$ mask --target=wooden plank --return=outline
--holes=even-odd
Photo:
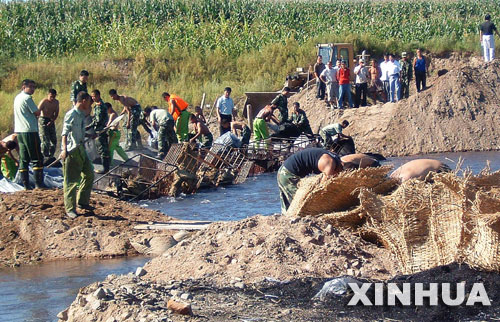
[[[142,225],[138,225],[134,226],[134,229],[139,230],[200,230],[205,228],[209,225],[207,224],[151,224],[153,225],[145,224],[140,224]]]

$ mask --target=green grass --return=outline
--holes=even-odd
[[[478,1],[468,0],[450,1],[412,0],[403,2],[389,1],[269,1],[247,0],[91,0],[85,1],[63,0],[33,0],[0,3],[0,112],[5,116],[0,119],[0,133],[4,135],[12,130],[12,103],[22,79],[31,78],[37,81],[39,88],[34,96],[36,103],[44,96],[47,89],[52,87],[58,90],[63,112],[69,108],[69,88],[82,68],[91,71],[89,89],[99,88],[108,101],[107,90],[117,88],[119,92],[137,98],[142,105],[162,105],[161,92],[166,91],[179,94],[193,105],[200,103],[203,91],[207,93],[209,105],[220,94],[225,86],[232,86],[235,98],[247,91],[261,91],[276,90],[282,86],[285,76],[297,66],[305,67],[314,62],[315,44],[321,42],[352,42],[357,53],[366,48],[375,57],[386,51],[396,52],[411,51],[418,47],[423,47],[435,53],[454,51],[479,51],[477,27],[487,12],[494,18],[500,17],[500,6],[493,0]]]

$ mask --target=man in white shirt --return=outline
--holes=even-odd
[[[330,60],[320,75],[320,80],[326,85],[327,97],[326,104],[327,102],[327,109],[331,106],[335,106],[334,98],[336,101],[338,94],[338,82],[336,77],[337,69],[332,67],[332,63]]]
[[[389,98],[390,102],[397,102],[398,100],[398,92],[400,87],[399,85],[401,68],[400,67],[399,62],[395,61],[394,56],[393,54],[389,55],[389,61],[387,65],[386,64],[386,69],[389,77],[390,89]]]
[[[356,76],[355,83],[355,108],[357,108],[361,105],[362,106],[367,106],[367,99],[368,83],[369,73],[368,69],[365,65],[364,59],[360,59],[358,66],[355,67],[354,72]]]
[[[389,56],[386,52],[386,54],[384,54],[384,61],[380,63],[381,74],[380,79],[382,81],[385,94],[386,97],[389,98],[390,90],[389,76],[387,68],[388,68],[389,60]]]
[[[220,127],[220,135],[221,135],[230,130],[221,126],[221,119],[227,119],[230,123],[235,115],[234,103],[230,95],[232,90],[229,86],[224,89],[224,94],[220,97],[216,101],[215,105],[217,109],[218,120]]]

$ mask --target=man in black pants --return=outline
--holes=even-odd
[[[19,170],[24,188],[27,190],[31,189],[29,183],[29,162],[33,163],[33,168],[35,179],[35,188],[44,188],[43,179],[43,156],[41,150],[41,144],[39,135],[38,122],[37,118],[39,117],[41,112],[35,104],[32,98],[36,88],[35,81],[27,79],[22,81],[22,91],[16,97],[14,101],[14,130],[17,135],[19,150]]]
[[[321,183],[329,176],[334,176],[344,169],[343,163],[337,154],[321,148],[310,148],[300,151],[289,157],[278,170],[277,179],[280,192],[281,206],[282,214],[285,214],[292,201],[297,189],[297,185],[300,179],[312,174],[317,174],[324,173]]]
[[[320,76],[323,70],[326,68],[324,63],[322,61],[322,56],[318,54],[317,61],[314,66],[314,75],[316,80],[317,92],[316,98],[323,100],[325,97],[326,84],[322,81],[321,82]]]
[[[355,108],[359,108],[359,106],[366,106],[367,104],[368,81],[369,75],[369,71],[365,64],[364,58],[359,60],[359,65],[355,67],[354,72],[356,76],[355,81]]]

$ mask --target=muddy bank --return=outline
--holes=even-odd
[[[0,195],[0,266],[16,266],[41,261],[81,258],[101,258],[132,255],[142,253],[150,254],[163,251],[172,244],[171,236],[172,232],[164,231],[153,232],[136,230],[132,227],[138,224],[151,221],[158,222],[164,222],[172,219],[159,212],[149,210],[102,195],[92,194],[91,205],[97,208],[92,212],[79,211],[83,214],[74,220],[66,218],[64,208],[62,190],[34,190]]]
[[[500,307],[495,299],[500,295],[500,280],[497,274],[476,271],[464,265],[451,264],[413,275],[400,275],[387,281],[395,283],[401,288],[403,283],[425,283],[427,288],[429,282],[444,283],[465,283],[468,292],[473,283],[482,282],[489,298],[493,302],[491,306],[462,306],[448,307],[442,304],[435,306],[365,306],[347,306],[352,294],[328,297],[322,300],[313,298],[328,279],[320,278],[300,278],[289,281],[266,280],[248,285],[229,285],[218,287],[204,279],[161,282],[151,280],[148,276],[139,277],[132,274],[119,276],[111,275],[103,282],[95,283],[81,289],[72,305],[58,315],[62,321],[238,321],[251,321],[359,321],[384,319],[420,321],[469,320],[488,320],[500,315]],[[176,314],[167,309],[167,302],[172,301],[189,306],[192,316]]]
[[[323,102],[315,98],[315,86],[290,98],[290,103],[298,101],[307,114],[314,132],[325,125],[347,119],[351,124],[344,132],[353,137],[358,151],[368,151],[381,153],[386,156],[396,156],[440,152],[471,151],[484,151],[500,149],[499,133],[500,113],[498,106],[500,95],[497,89],[500,84],[500,62],[484,63],[478,57],[460,57],[452,56],[448,58],[433,58],[431,68],[431,76],[428,80],[428,89],[420,93],[415,93],[413,80],[411,84],[411,96],[396,103],[389,103],[340,111],[327,109]],[[437,77],[438,71],[447,71],[444,75]]]

